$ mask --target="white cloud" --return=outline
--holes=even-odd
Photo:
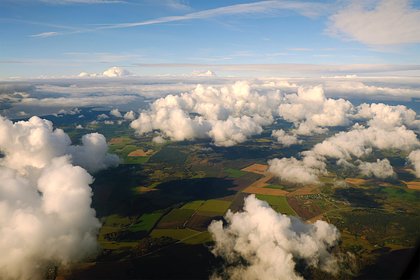
[[[314,146],[313,151],[320,155],[340,159],[350,159],[353,157],[359,158],[367,155],[371,153],[373,148],[382,150],[385,149],[394,149],[406,151],[410,151],[418,146],[419,142],[415,133],[404,126],[395,127],[390,129],[386,129],[375,127],[367,127],[356,125],[349,131],[340,132],[318,144]]]
[[[159,130],[163,136],[175,141],[190,140],[200,138],[212,138],[216,145],[229,146],[243,142],[250,136],[261,133],[263,125],[267,125],[273,122],[273,118],[280,100],[280,95],[275,92],[262,94],[252,90],[248,82],[236,82],[235,84],[218,89],[199,85],[193,91],[176,96],[171,94],[152,103],[149,110],[141,112],[139,117],[130,124],[139,134],[143,134]]]
[[[108,154],[105,140],[103,136],[95,133],[83,136],[83,146],[71,146],[70,138],[60,129],[54,129],[51,122],[33,116],[29,120],[14,123],[0,116],[0,150],[4,156],[0,161],[0,250],[8,254],[0,254],[0,279],[42,279],[48,266],[58,264],[65,266],[96,253],[97,247],[96,236],[101,223],[95,218],[95,211],[90,207],[92,192],[89,186],[94,180],[83,167],[96,171],[115,164],[114,157]]]
[[[106,114],[103,113],[97,116],[98,121],[99,120],[104,120],[109,118],[110,117]]]
[[[289,94],[285,96],[285,100],[279,105],[279,115],[286,120],[294,123],[295,127],[294,133],[301,135],[310,135],[314,133],[324,133],[326,127],[349,125],[349,118],[353,110],[353,106],[350,102],[343,99],[336,99],[326,98],[322,86],[316,86],[308,88],[299,87],[297,94]]]
[[[302,184],[306,183],[317,182],[317,178],[325,168],[325,163],[326,158],[334,158],[338,160],[336,164],[343,165],[354,166],[349,162],[355,158],[361,158],[371,154],[374,149],[382,150],[389,149],[395,149],[405,151],[411,151],[419,147],[420,143],[415,132],[406,127],[411,127],[418,130],[419,124],[414,111],[403,106],[392,106],[379,103],[381,104],[362,104],[354,110],[353,115],[349,115],[349,119],[363,120],[367,121],[367,126],[360,125],[357,123],[347,131],[341,131],[317,144],[309,151],[303,153],[303,159],[299,160],[292,158],[272,159],[269,163],[269,170],[275,175],[284,180]],[[389,161],[387,159],[373,163],[368,163],[359,161],[359,170],[363,176],[371,176],[381,178],[392,177],[394,173]],[[312,159],[313,165],[307,165],[308,159]],[[412,156],[412,163],[416,162],[414,153]]]
[[[117,118],[121,118],[123,117],[119,110],[116,108],[115,108],[110,111],[110,115],[111,115]]]
[[[260,1],[250,3],[238,4],[194,12],[179,16],[168,16],[144,21],[136,22],[112,24],[97,28],[94,30],[121,28],[126,28],[150,25],[181,21],[205,19],[210,18],[228,15],[255,14],[265,14],[269,12],[285,10],[290,10],[307,17],[315,17],[325,12],[327,5],[318,3],[313,3],[294,1]]]
[[[111,77],[109,78],[116,77],[123,77],[131,75],[132,74],[128,71],[120,67],[111,67],[103,72],[102,75],[104,77]]]
[[[318,176],[327,173],[326,168],[325,159],[319,156],[312,152],[306,152],[302,160],[298,160],[294,157],[288,158],[282,158],[280,159],[276,158],[268,161],[269,168],[268,171],[277,177],[285,181],[301,184],[315,184],[319,183]]]
[[[42,2],[50,4],[58,4],[62,5],[67,4],[110,4],[119,3],[123,3],[126,1],[118,0],[39,0]]]
[[[34,34],[29,37],[35,37],[44,38],[53,37],[58,35],[61,33],[55,32],[44,32],[42,33]]]
[[[89,77],[96,77],[97,75],[98,74],[93,74],[86,72],[80,72],[78,75],[78,77],[84,78]]]
[[[129,120],[131,121],[135,119],[136,117],[135,113],[133,111],[129,111],[124,114],[124,118],[125,120]]]
[[[216,75],[216,73],[210,70],[206,70],[208,71],[194,71],[192,74],[192,76],[203,77],[215,77]]]
[[[95,96],[82,97],[84,96],[76,97],[72,96],[66,97],[42,98],[25,98],[19,103],[20,105],[43,108],[48,107],[73,107],[77,106],[82,107],[97,105],[105,105],[126,104],[136,100],[137,97],[130,95],[124,95],[108,96]]]
[[[370,126],[387,129],[391,129],[395,127],[404,125],[410,128],[416,129],[420,129],[420,121],[416,119],[416,112],[402,105],[391,106],[381,103],[377,104],[377,103],[368,104],[364,103],[357,107],[357,114],[353,117],[358,118],[367,119]]]
[[[392,177],[395,177],[395,173],[388,159],[386,159],[380,160],[378,158],[376,162],[364,162],[360,161],[358,167],[360,171],[361,175],[368,177],[374,177],[384,179]]]
[[[229,210],[225,217],[227,225],[223,225],[222,221],[213,222],[209,227],[209,231],[212,235],[215,245],[212,252],[217,256],[221,256],[227,263],[224,273],[220,276],[231,279],[303,279],[296,270],[296,260],[304,261],[306,265],[318,268],[333,274],[337,272],[338,262],[336,258],[329,250],[338,243],[339,233],[334,226],[322,221],[317,221],[313,224],[307,224],[296,218],[277,213],[265,202],[256,199],[254,195],[246,197],[243,212],[233,213]]]
[[[353,1],[347,6],[340,10],[335,14],[331,16],[328,31],[332,34],[342,36],[347,39],[354,40],[369,45],[391,45],[415,43],[420,43],[420,10],[411,7],[409,0],[382,0],[378,1]]]
[[[105,78],[114,78],[131,76],[132,74],[127,70],[121,67],[117,67],[116,66],[106,69],[104,72],[100,73],[96,73],[80,72],[78,75],[79,78],[96,78],[100,77]]]
[[[242,116],[240,117],[230,117],[226,120],[220,120],[211,122],[212,127],[208,134],[214,141],[215,144],[219,146],[232,146],[246,141],[249,136],[260,134],[263,130],[260,124],[254,118],[246,116]]]
[[[297,137],[297,136],[293,134],[287,133],[282,129],[278,130],[273,130],[272,133],[272,137],[276,138],[278,142],[284,146],[284,147],[288,147],[295,144],[301,143],[300,139],[299,141]]]
[[[408,157],[409,160],[414,167],[416,176],[418,178],[420,178],[420,150],[415,150],[411,152]]]
[[[68,150],[72,156],[73,163],[81,166],[86,169],[90,172],[96,172],[105,169],[109,167],[115,167],[120,163],[120,159],[116,155],[112,154],[108,154],[108,146],[105,138],[102,134],[93,133],[82,136],[82,146],[70,146]]]
[[[401,87],[401,85],[394,87],[388,87],[381,85],[369,85],[362,81],[352,80],[353,78],[345,78],[347,80],[335,81],[327,80],[324,85],[326,92],[334,96],[338,96],[349,97],[354,96],[359,97],[364,99],[369,98],[374,98],[381,99],[385,98],[389,99],[393,98],[399,100],[408,99],[411,97],[420,97],[420,91],[417,87],[413,88],[407,87]],[[383,81],[386,79],[382,79],[382,83]],[[359,78],[354,78],[355,79],[361,79]]]

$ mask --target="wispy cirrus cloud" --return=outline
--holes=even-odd
[[[251,14],[260,13],[270,14],[280,10],[287,10],[295,12],[306,17],[317,17],[326,11],[329,6],[325,4],[308,2],[290,1],[285,1],[272,0],[268,1],[262,1],[243,4],[238,4],[226,6],[194,12],[179,16],[168,16],[144,21],[124,23],[105,25],[97,29],[127,28],[132,27],[149,25],[172,22],[210,18],[227,15]]]
[[[167,16],[143,21],[109,24],[101,24],[95,27],[88,29],[82,29],[65,33],[61,33],[62,35],[67,34],[90,32],[107,29],[131,28],[135,27],[153,25],[174,22],[178,22],[192,20],[200,20],[224,16],[252,14],[272,14],[281,11],[292,11],[306,17],[313,18],[317,17],[327,12],[330,6],[328,4],[309,2],[292,1],[270,0],[263,1],[241,4],[237,4],[187,13],[183,15]]]
[[[34,37],[43,38],[53,37],[58,35],[61,33],[55,32],[45,32],[41,33],[30,35],[30,37]]]
[[[51,4],[57,4],[61,5],[66,4],[106,4],[123,3],[127,1],[113,0],[40,0],[40,2]]]

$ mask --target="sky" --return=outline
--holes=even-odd
[[[21,77],[59,77],[75,75],[81,72],[100,72],[112,66],[119,66],[137,75],[168,75],[189,73],[193,71],[216,70],[218,74],[233,75],[244,72],[250,75],[259,72],[270,74],[280,73],[284,75],[317,71],[326,67],[347,65],[350,74],[367,68],[359,64],[389,69],[390,65],[399,69],[420,71],[420,1],[397,0],[337,1],[280,1],[180,0],[128,0],[124,1],[102,0],[1,0],[0,5],[0,78]],[[321,66],[309,71],[307,65]],[[274,70],[266,65],[279,65]]]

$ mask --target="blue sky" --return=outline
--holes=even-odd
[[[388,0],[346,1],[244,1],[164,0],[112,1],[88,0],[1,0],[0,5],[0,78],[17,76],[26,77],[76,75],[81,71],[100,72],[112,66],[121,66],[138,75],[171,74],[187,73],[195,69],[210,69],[217,65],[255,64],[291,64],[344,65],[365,64],[420,65],[420,1]],[[220,71],[232,74],[222,67],[215,67]]]

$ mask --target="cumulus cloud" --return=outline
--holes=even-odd
[[[104,72],[100,73],[94,73],[82,72],[78,74],[78,77],[83,78],[90,78],[99,77],[112,78],[125,77],[133,75],[127,70],[123,68],[119,67],[112,67],[110,68],[105,70]]]
[[[120,111],[116,108],[115,108],[110,111],[110,115],[111,115],[117,118],[121,118],[123,117]]]
[[[268,161],[269,167],[268,171],[274,175],[286,181],[294,183],[303,184],[315,184],[319,183],[318,176],[327,173],[326,168],[325,159],[310,151],[305,153],[302,160],[298,160],[294,157],[288,158],[282,158],[280,159],[276,158]]]
[[[403,105],[391,106],[382,103],[376,104],[378,103],[368,104],[364,103],[357,107],[357,114],[353,117],[368,120],[368,125],[375,127],[387,129],[391,129],[395,127],[404,125],[410,128],[419,129],[420,127],[420,121],[416,119],[416,113],[414,110],[410,109]]]
[[[102,134],[96,133],[93,133],[82,136],[82,145],[78,146],[69,146],[67,150],[69,151],[72,156],[73,162],[74,163],[81,166],[91,172],[96,172],[105,169],[109,167],[114,167],[118,165],[120,161],[117,155],[111,154],[108,153],[108,146],[105,138]]]
[[[413,164],[415,171],[416,177],[419,178],[420,178],[420,150],[415,150],[411,152],[408,157],[409,161]]]
[[[326,98],[322,86],[316,86],[307,88],[299,87],[296,94],[289,94],[285,96],[285,100],[279,105],[279,115],[286,120],[293,123],[296,128],[293,132],[299,135],[310,135],[314,133],[321,133],[325,132],[325,128],[330,127],[348,125],[350,121],[349,118],[353,110],[353,106],[350,102],[343,99],[338,99]]]
[[[349,120],[362,120],[366,122],[366,126],[357,123],[351,127],[349,131],[341,131],[317,144],[309,151],[303,153],[303,159],[299,160],[292,158],[274,159],[269,162],[269,169],[273,174],[282,179],[292,182],[305,184],[306,183],[317,182],[317,177],[321,174],[322,166],[319,162],[325,162],[327,158],[337,159],[337,163],[343,166],[352,166],[351,160],[362,158],[372,153],[374,149],[380,150],[393,149],[409,152],[419,147],[420,143],[415,132],[408,127],[418,130],[419,124],[414,111],[403,106],[393,106],[382,104],[362,104],[354,110],[354,114],[348,117]],[[395,173],[387,159],[373,163],[367,163],[359,161],[359,170],[363,176],[383,178],[392,177]],[[305,161],[308,155],[315,159],[317,163],[314,168],[306,165]],[[411,161],[415,162],[414,154]]]
[[[210,70],[206,70],[208,71],[194,71],[192,74],[192,76],[203,77],[215,77],[216,75],[216,73]]]
[[[380,160],[378,158],[376,162],[364,162],[360,161],[358,167],[360,171],[361,175],[368,177],[373,177],[385,179],[387,178],[394,177],[395,173],[388,159],[386,159]]]
[[[231,146],[245,141],[251,136],[262,132],[262,126],[272,123],[280,100],[280,95],[276,92],[261,94],[252,90],[248,82],[242,81],[220,89],[198,85],[195,90],[175,96],[171,94],[152,103],[149,110],[141,112],[139,117],[130,124],[139,134],[143,134],[158,130],[162,136],[175,141],[190,140],[200,138],[211,138],[217,146]]]
[[[111,67],[103,72],[102,75],[105,77],[123,77],[131,75],[131,73],[125,69],[124,69],[120,67]]]
[[[41,279],[45,274],[46,268],[52,264],[69,265],[73,262],[78,261],[96,252],[97,246],[96,237],[100,224],[95,215],[95,211],[90,207],[92,192],[89,186],[94,180],[84,168],[94,171],[109,166],[106,144],[100,134],[92,134],[82,137],[83,146],[71,146],[70,138],[60,129],[54,129],[51,122],[34,116],[27,121],[12,122],[0,116],[0,150],[4,157],[0,159],[0,250],[8,253],[0,255],[0,279]],[[89,154],[93,158],[99,157],[94,164],[91,159],[80,157],[81,153]]]
[[[370,45],[392,45],[414,43],[420,43],[420,10],[411,7],[409,0],[382,0],[378,1],[353,1],[347,6],[340,10],[330,18],[330,25],[329,29],[330,33],[340,35],[347,39],[354,40]]]
[[[307,224],[296,218],[280,214],[275,211],[265,202],[256,199],[254,195],[246,197],[243,212],[233,213],[229,210],[225,217],[227,223],[225,227],[222,221],[213,221],[208,230],[212,235],[215,245],[212,251],[216,256],[220,256],[227,262],[227,267],[222,276],[232,279],[303,279],[296,270],[296,260],[304,261],[308,266],[315,267],[330,273],[335,274],[338,268],[338,260],[329,250],[337,244],[340,236],[338,231],[334,226],[322,221],[318,221],[313,224]]]
[[[93,77],[99,76],[95,73],[81,72],[78,74],[78,77],[82,78]]]
[[[109,118],[110,117],[106,114],[103,113],[97,116],[98,121],[99,120],[104,120]]]
[[[284,147],[288,147],[292,145],[297,144],[301,142],[302,141],[298,140],[297,136],[293,134],[287,133],[282,129],[278,130],[273,130],[272,133],[272,137],[276,138],[278,142],[284,146]]]
[[[135,113],[131,110],[129,111],[124,114],[124,118],[125,120],[129,120],[131,121],[135,119],[136,117]]]
[[[340,132],[318,144],[314,146],[313,151],[320,155],[340,159],[350,159],[353,157],[359,158],[370,154],[374,148],[381,150],[386,149],[394,149],[406,151],[410,151],[418,146],[419,142],[416,135],[412,130],[408,130],[405,126],[401,126],[390,129],[385,129],[377,127],[365,127],[357,124],[349,131]]]

